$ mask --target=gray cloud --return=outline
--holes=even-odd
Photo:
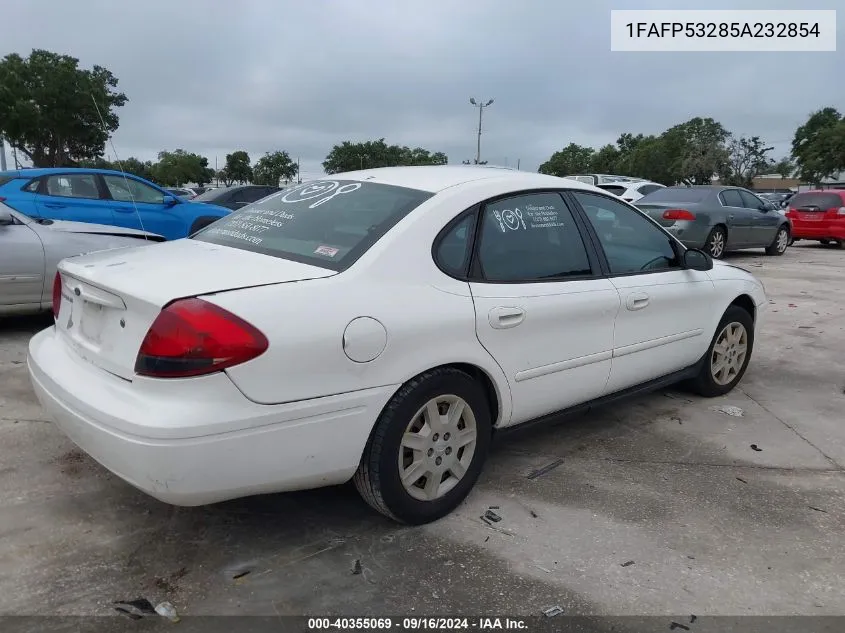
[[[388,141],[447,152],[452,163],[474,156],[477,114],[468,103],[469,96],[496,99],[485,115],[482,156],[494,163],[521,161],[523,168],[532,169],[570,141],[597,146],[615,140],[622,131],[656,133],[693,116],[711,116],[736,133],[760,135],[784,154],[795,128],[812,110],[843,102],[842,53],[610,53],[609,9],[666,8],[667,3],[645,0],[574,2],[483,0],[358,0],[354,2],[255,0],[222,3],[203,0],[149,0],[143,4],[102,0],[31,0],[5,5],[0,54],[45,48],[79,57],[83,65],[101,64],[116,74],[130,101],[120,112],[121,126],[114,139],[118,154],[153,158],[158,150],[181,147],[223,160],[226,153],[244,147],[254,158],[279,147],[302,159],[304,173],[314,176],[330,147],[339,141],[385,137]],[[710,1],[705,8],[790,9],[795,0],[761,0],[736,3]],[[702,8],[700,1],[675,0],[674,8]],[[836,8],[837,0],[824,0],[812,8]]]

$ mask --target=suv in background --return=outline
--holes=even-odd
[[[788,210],[786,214],[792,221],[794,240],[815,240],[825,245],[836,244],[841,248],[845,248],[845,190],[813,190],[796,194],[789,201]]]

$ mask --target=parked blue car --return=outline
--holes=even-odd
[[[135,176],[111,170],[73,168],[36,168],[0,172],[0,202],[35,219],[66,220],[102,224],[141,230],[158,234],[169,240],[184,238],[222,217],[230,214],[231,210],[220,206],[190,202],[174,196],[155,184]]]

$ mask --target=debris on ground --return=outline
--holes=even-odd
[[[740,477],[736,477],[736,481],[737,480],[745,484],[749,483],[744,479]]]
[[[180,617],[176,609],[170,602],[162,602],[155,607],[155,612],[159,615],[166,618],[172,622],[180,622]]]
[[[663,395],[668,398],[688,403],[692,403],[693,401],[689,399],[683,397],[677,394],[670,392],[665,392]]]
[[[355,559],[352,571],[352,575],[361,575],[363,571],[362,563],[361,563],[360,559]]]
[[[557,605],[543,609],[543,614],[547,617],[554,617],[560,615],[564,613],[564,609],[558,605]]]
[[[697,619],[697,616],[693,614],[691,614],[690,617],[690,623],[694,623]]]
[[[114,607],[115,610],[133,620],[139,620],[143,618],[143,615],[156,615],[155,609],[151,602],[143,597],[138,599],[123,601],[116,601],[112,604],[119,605]]]
[[[814,511],[815,511],[827,514],[828,513],[826,510],[816,507],[812,506],[808,506],[808,508]]]
[[[529,512],[532,518],[538,518],[538,514],[533,510],[529,510]]]
[[[680,629],[685,631],[689,631],[690,629],[688,626],[672,621],[669,627],[669,631],[670,630]]]
[[[744,417],[744,412],[741,408],[736,406],[731,406],[723,405],[721,406],[713,407],[713,410],[720,412],[733,417]]]
[[[530,473],[527,476],[528,479],[535,479],[549,472],[558,467],[564,463],[564,459],[558,459]]]
[[[763,449],[759,448],[757,444],[752,444],[751,443],[750,448],[756,452],[762,452]]]
[[[535,563],[534,567],[548,574],[552,574],[553,572],[549,569],[539,565],[536,565]]]
[[[627,567],[631,566],[635,564],[635,562],[634,560],[630,560],[621,564],[622,567]]]
[[[485,512],[484,517],[490,521],[497,523],[501,521],[503,518],[491,509],[489,509]]]

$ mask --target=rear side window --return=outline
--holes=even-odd
[[[318,180],[286,189],[226,216],[190,238],[291,260],[339,271],[349,267],[399,221],[434,194],[425,191],[376,183],[341,180]]]
[[[650,194],[655,191],[664,188],[657,185],[647,184],[648,185],[643,185],[638,188],[638,190],[643,196]]]
[[[723,204],[730,207],[744,207],[743,201],[738,190],[725,190],[719,194]]]
[[[621,197],[627,190],[627,188],[623,186],[615,185],[599,185],[600,188],[610,193]]]
[[[471,246],[475,223],[475,214],[469,214],[458,222],[440,238],[435,250],[435,259],[440,268],[446,273],[456,277],[463,277],[468,272],[469,260],[471,253]]]
[[[789,202],[789,206],[796,209],[803,208],[816,208],[820,210],[826,210],[845,206],[845,202],[838,194],[830,193],[819,192],[815,193],[800,193],[791,198]]]
[[[537,193],[517,196],[496,201],[485,206],[482,218],[480,243],[478,249],[478,258],[482,273],[487,282],[526,282],[573,277],[589,276],[592,272],[586,248],[572,215],[561,196],[555,193]]]
[[[654,202],[685,203],[697,203],[703,201],[708,194],[708,190],[699,189],[684,187],[663,187],[656,190],[637,201],[637,204],[643,203]]]

